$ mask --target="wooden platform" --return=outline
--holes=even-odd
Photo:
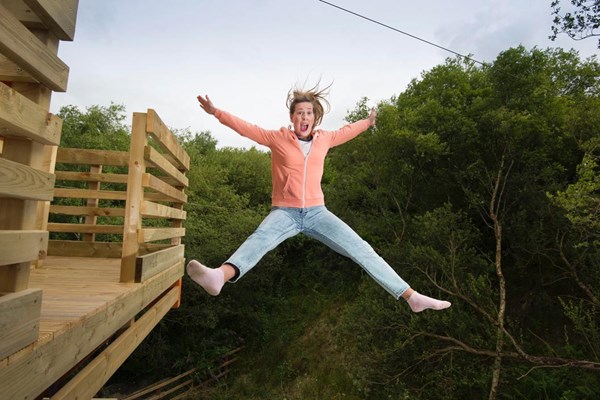
[[[42,267],[31,270],[30,285],[31,289],[42,289],[41,319],[39,323],[40,332],[38,340],[24,349],[0,361],[0,399],[35,398],[98,348],[109,341],[115,332],[124,327],[151,303],[165,295],[169,296],[167,310],[178,300],[179,289],[168,291],[183,274],[183,262],[175,259],[175,264],[142,283],[120,283],[121,258],[51,257],[46,257]],[[112,368],[108,359],[107,369]],[[156,315],[156,323],[161,319]]]
[[[45,260],[43,268],[34,269],[31,274],[29,287],[42,289],[43,293],[40,326],[40,342],[56,337],[72,326],[82,323],[83,320],[96,314],[130,292],[139,289],[139,285],[128,283],[119,283],[121,259],[106,258],[61,257],[49,257]]]

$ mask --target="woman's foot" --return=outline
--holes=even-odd
[[[225,283],[224,274],[221,268],[213,269],[209,268],[201,264],[195,260],[191,260],[187,265],[187,273],[191,279],[201,286],[207,293],[213,296],[218,296]]]
[[[415,291],[410,296],[406,301],[407,301],[410,307],[413,312],[419,312],[423,311],[427,309],[440,310],[445,309],[451,306],[451,302],[439,300],[426,296],[422,295]]]

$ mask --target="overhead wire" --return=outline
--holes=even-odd
[[[480,65],[485,66],[484,63],[473,58],[460,53],[427,40],[411,34],[381,22],[358,13],[347,9],[327,1],[321,0],[317,0],[330,6],[338,9],[381,26],[425,43],[445,51],[456,55],[464,58]]]

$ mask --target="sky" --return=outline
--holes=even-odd
[[[209,131],[221,147],[251,148],[254,143],[218,123],[216,119],[199,108],[196,96],[208,94],[215,106],[265,128],[277,129],[290,123],[285,104],[287,93],[294,85],[332,84],[329,97],[331,109],[321,124],[322,129],[337,129],[345,123],[344,119],[362,97],[367,97],[371,106],[402,93],[410,82],[454,55],[443,50],[341,10],[319,0],[87,0],[80,0],[74,42],[61,42],[58,55],[70,68],[67,93],[53,93],[51,112],[56,113],[65,105],[75,105],[82,111],[93,105],[107,106],[113,103],[124,105],[130,122],[132,113],[154,109],[166,125],[173,129],[189,129],[192,133]],[[575,42],[562,34],[557,41],[550,41],[552,20],[550,0],[438,0],[428,1],[400,0],[330,0],[331,3],[482,62],[493,62],[500,52],[522,44],[526,49],[554,47],[574,48],[585,58],[598,53],[595,38]]]

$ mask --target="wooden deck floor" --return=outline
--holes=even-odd
[[[34,398],[85,358],[169,289],[183,274],[183,261],[177,263],[142,283],[119,283],[121,259],[74,257],[46,257],[43,267],[31,270],[30,288],[43,289],[39,339],[30,346],[0,361],[0,398]]]
[[[30,288],[38,288],[43,290],[42,305],[40,325],[40,335],[37,346],[52,339],[100,311],[124,296],[129,292],[139,288],[140,284],[131,283],[129,284],[119,283],[121,259],[109,258],[67,257],[48,257],[44,260],[43,267],[32,270],[30,281]]]

